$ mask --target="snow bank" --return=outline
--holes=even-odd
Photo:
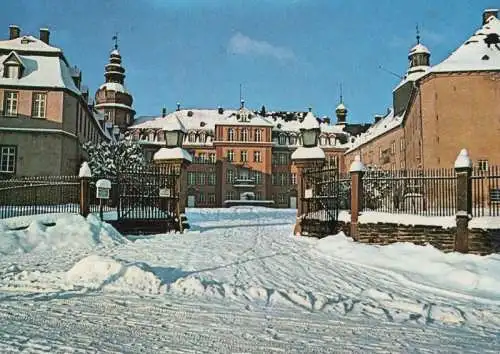
[[[109,257],[105,257],[96,255],[91,255],[77,262],[66,274],[66,280],[68,284],[79,286],[94,290],[104,290],[128,293],[138,293],[159,294],[162,290],[161,281],[147,264],[143,263],[129,263]]]
[[[40,250],[56,250],[65,248],[76,249],[90,249],[98,247],[109,247],[128,242],[115,228],[108,224],[102,222],[93,215],[89,215],[86,219],[79,215],[67,214],[59,214],[55,215],[47,215],[6,219],[0,222],[0,254],[6,255],[20,253],[28,253]]]
[[[431,246],[419,246],[409,243],[398,243],[382,246],[357,243],[341,233],[335,236],[330,236],[318,241],[316,247],[321,253],[349,263],[375,268],[382,273],[387,272],[397,277],[404,283],[416,283],[453,293],[458,296],[463,295],[499,301],[500,297],[500,255],[481,256],[457,253],[443,253]]]
[[[360,213],[358,220],[359,223],[390,223],[411,226],[417,225],[438,226],[445,228],[449,228],[456,227],[456,220],[455,216],[446,217],[434,216],[425,216],[410,214],[399,214],[382,212],[368,211],[364,211]],[[351,216],[348,211],[341,211],[339,214],[339,221],[350,222]]]

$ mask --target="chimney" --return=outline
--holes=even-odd
[[[181,106],[180,102],[177,102],[177,111],[180,111]]]
[[[39,33],[39,37],[41,41],[47,44],[51,44],[49,42],[50,33],[49,29],[45,28],[40,28]]]
[[[15,25],[10,25],[9,28],[9,38],[10,40],[15,39],[20,37],[21,30],[19,26]]]
[[[379,122],[383,117],[382,115],[376,115],[375,114],[374,119],[375,124]]]
[[[162,109],[162,115],[160,116],[165,117],[166,116],[167,110],[165,107],[163,108]]]
[[[218,108],[218,114],[221,115],[224,113],[224,109],[220,106]]]
[[[486,24],[488,19],[492,16],[496,18],[498,18],[498,14],[499,10],[497,9],[487,9],[483,11],[483,25]]]

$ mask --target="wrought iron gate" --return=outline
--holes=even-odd
[[[313,236],[323,236],[330,235],[336,232],[339,213],[339,209],[343,200],[341,193],[339,175],[339,171],[337,167],[326,166],[322,168],[312,169],[306,169],[303,174],[302,179],[302,190],[305,192],[300,201],[303,212],[301,223],[302,233]]]

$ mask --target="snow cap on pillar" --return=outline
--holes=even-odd
[[[300,128],[305,129],[319,129],[320,127],[320,125],[317,119],[312,112],[310,108],[309,111],[304,118],[301,124]]]
[[[192,162],[192,158],[191,154],[182,148],[181,147],[177,147],[175,148],[160,148],[153,156],[153,160],[156,161],[180,160],[185,160],[189,162]]]
[[[363,163],[362,164],[360,155],[356,155],[354,160],[351,164],[349,171],[350,172],[361,172],[365,171],[365,167]]]
[[[465,148],[461,150],[455,162],[454,167],[457,168],[471,168],[472,166],[472,161],[469,156],[467,149],[465,149]]]
[[[92,176],[91,170],[87,162],[85,160],[81,165],[79,172],[79,177],[82,178],[91,178]]]

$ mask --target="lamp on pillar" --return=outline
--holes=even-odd
[[[185,172],[187,168],[192,161],[192,157],[186,150],[182,148],[182,144],[187,131],[183,124],[175,114],[171,119],[165,123],[162,129],[165,142],[165,147],[160,148],[153,156],[154,163],[165,168],[169,175],[176,174],[175,185],[170,185],[169,180],[165,181],[164,195],[161,196],[165,198],[164,206],[167,208],[169,204],[175,203],[175,212],[178,224],[178,229],[181,233],[185,228],[189,228],[185,214],[186,200],[186,195],[185,195],[187,180],[185,181],[187,175]]]
[[[306,189],[310,189],[310,187],[304,179],[304,171],[308,169],[320,167],[324,164],[325,156],[323,149],[318,146],[318,142],[320,133],[320,124],[310,109],[301,123],[300,131],[302,138],[302,146],[298,147],[292,154],[291,158],[297,169],[297,193],[299,200],[297,210],[297,220],[294,231],[296,235],[302,233],[301,223],[303,216],[308,213],[307,206],[307,198],[312,197],[306,194]]]

